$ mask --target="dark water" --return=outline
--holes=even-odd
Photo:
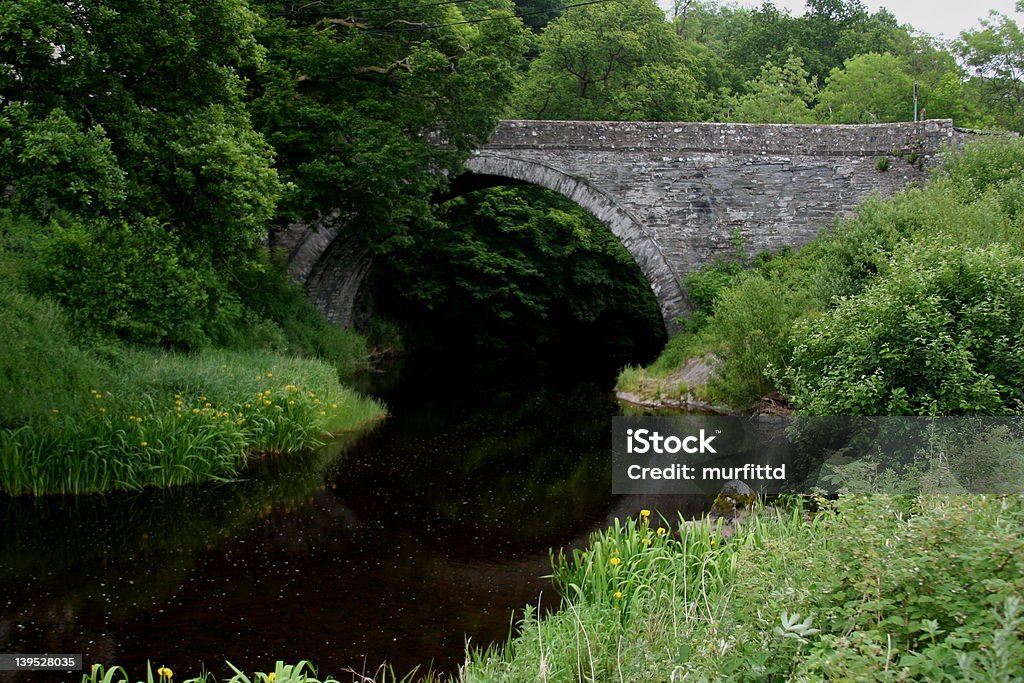
[[[374,432],[305,457],[267,464],[244,481],[179,491],[80,497],[0,499],[0,653],[84,653],[86,663],[122,664],[141,679],[146,661],[192,675],[204,668],[226,675],[225,659],[245,670],[271,670],[275,660],[314,660],[320,671],[344,679],[347,670],[371,674],[386,660],[400,674],[417,667],[451,673],[464,658],[466,638],[476,647],[505,640],[523,604],[558,605],[547,575],[550,569],[549,548],[581,546],[590,531],[659,501],[613,497],[610,492],[610,418],[619,411],[610,391],[610,374],[591,382],[571,373],[506,368],[497,373],[448,367],[445,376],[410,368],[392,390],[379,389],[394,415]],[[78,680],[77,674],[0,674],[2,680]],[[698,513],[704,501],[691,501],[691,512]]]

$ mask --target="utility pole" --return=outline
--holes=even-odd
[[[918,81],[915,80],[913,89],[914,111],[914,123],[918,122],[918,110],[919,100]]]

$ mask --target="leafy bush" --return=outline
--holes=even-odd
[[[534,609],[527,608],[519,634],[501,650],[472,654],[460,677],[463,682],[545,680],[555,683],[581,680],[692,681],[866,680],[995,681],[1024,670],[1020,595],[1024,587],[1024,500],[1020,497],[942,496],[907,498],[849,496],[834,502],[819,500],[814,514],[797,504],[784,514],[761,512],[725,541],[709,523],[684,521],[664,534],[642,518],[621,523],[592,538],[589,548],[554,558],[554,573],[563,593],[564,609],[541,620]]]
[[[186,347],[201,346],[205,340],[202,325],[207,316],[208,294],[193,265],[182,263],[176,238],[154,220],[148,219],[131,224],[124,221],[99,219],[91,221],[68,220],[65,225],[55,223],[39,247],[36,289],[66,307],[77,322],[89,331],[113,336],[128,342]]]
[[[994,137],[990,139],[976,141],[962,147],[948,150],[943,160],[943,174],[956,186],[961,187],[977,195],[989,188],[1020,180],[1024,175],[1024,141],[1013,138]]]
[[[1024,258],[1005,245],[965,250],[938,235],[930,246],[917,243],[902,249],[887,277],[877,281],[862,294],[841,302],[834,310],[818,318],[806,320],[796,326],[793,359],[785,377],[796,406],[810,414],[884,415],[889,414],[1005,414],[1024,411]]]
[[[723,361],[718,379],[712,382],[713,391],[732,405],[743,406],[748,405],[771,390],[768,368],[786,363],[790,350],[789,332],[794,320],[807,310],[810,296],[798,290],[791,290],[786,282],[752,273],[722,293],[716,302],[716,313],[707,330],[717,344],[717,350]]]

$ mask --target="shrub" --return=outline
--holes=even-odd
[[[708,331],[718,344],[718,351],[723,361],[718,378],[712,382],[712,390],[732,405],[739,406],[748,405],[770,391],[772,386],[768,373],[769,366],[786,364],[790,351],[789,331],[794,320],[806,312],[810,297],[804,292],[790,289],[785,282],[752,273],[721,294],[716,303],[716,313]]]
[[[862,294],[841,302],[833,312],[797,324],[791,368],[784,375],[795,404],[805,413],[867,415],[904,414],[1006,414],[1023,411],[1024,390],[1024,259],[1004,245],[964,250],[938,235],[933,244],[908,246],[898,254],[889,276],[876,282]]]
[[[144,219],[132,224],[120,220],[66,221],[64,225],[54,223],[39,247],[35,289],[66,307],[77,323],[95,334],[110,335],[128,342],[186,347],[201,346],[205,341],[202,325],[207,316],[208,295],[193,265],[182,263],[176,239],[153,219]]]

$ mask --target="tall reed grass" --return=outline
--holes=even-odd
[[[84,493],[155,486],[171,486],[236,477],[251,459],[262,454],[294,452],[320,445],[327,434],[353,428],[381,416],[385,409],[377,402],[360,396],[339,383],[336,370],[320,361],[294,358],[265,352],[210,351],[188,355],[154,351],[122,350],[117,358],[96,366],[99,370],[90,374],[92,386],[72,383],[71,388],[51,396],[47,407],[26,413],[0,430],[0,489],[12,494]]]

